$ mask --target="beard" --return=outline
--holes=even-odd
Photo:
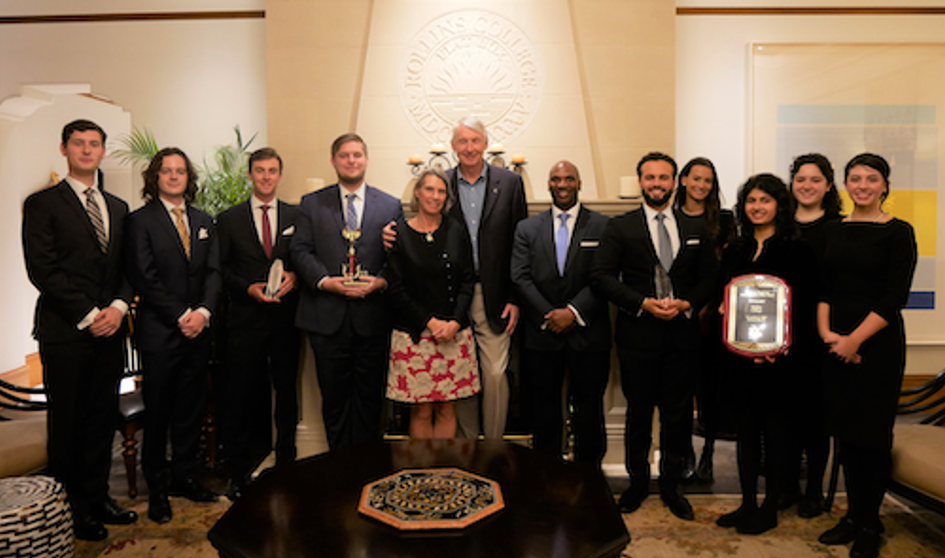
[[[660,208],[667,204],[671,198],[673,191],[669,190],[666,194],[659,198],[651,196],[648,192],[644,191],[642,194],[645,201],[649,206],[656,208]]]

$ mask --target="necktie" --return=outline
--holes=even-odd
[[[272,255],[272,238],[271,225],[268,214],[268,210],[272,207],[268,205],[261,205],[262,213],[262,236],[263,246],[266,256],[271,259]]]
[[[567,213],[561,213],[560,216],[561,223],[557,231],[556,246],[556,252],[559,274],[563,276],[568,252],[569,237],[567,225],[567,219],[571,216]]]
[[[656,217],[658,224],[659,250],[659,259],[665,271],[669,271],[672,265],[674,257],[669,233],[665,223],[666,214],[660,213]]]
[[[357,194],[347,194],[347,205],[346,210],[345,223],[348,229],[353,231],[359,229],[357,212],[354,203],[357,198]]]
[[[95,199],[93,188],[89,188],[84,191],[87,198],[85,208],[95,232],[96,238],[100,248],[103,253],[107,253],[108,240],[105,229],[101,210]]]
[[[187,259],[190,259],[191,255],[191,250],[190,237],[185,223],[183,219],[184,208],[174,208],[170,211],[175,215],[176,227],[186,255]]]

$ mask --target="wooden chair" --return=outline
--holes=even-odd
[[[134,499],[137,495],[137,456],[138,452],[136,434],[144,426],[145,408],[139,380],[140,372],[140,358],[135,345],[133,335],[137,303],[133,302],[127,315],[128,331],[124,346],[124,360],[125,364],[123,378],[135,378],[135,389],[131,392],[120,395],[118,413],[116,419],[116,427],[123,439],[122,444],[124,448],[122,453],[126,470],[129,497]]]

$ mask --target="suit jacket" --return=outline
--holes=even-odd
[[[339,184],[335,184],[304,196],[299,207],[295,232],[290,247],[292,261],[299,278],[301,294],[295,325],[305,330],[329,336],[339,330],[345,318],[349,314],[356,332],[365,336],[382,334],[391,330],[389,313],[382,293],[376,292],[362,300],[350,300],[335,294],[320,290],[317,285],[322,278],[340,275],[347,260],[348,242],[340,235],[344,227]],[[402,206],[399,200],[371,186],[366,186],[360,237],[355,243],[357,261],[370,275],[385,277],[386,257],[381,239],[382,228],[388,223],[402,216]]]
[[[92,337],[87,328],[81,332],[75,327],[95,307],[103,309],[109,306],[113,300],[120,299],[130,304],[133,294],[131,286],[126,279],[122,265],[125,220],[128,214],[128,207],[125,202],[106,192],[101,192],[109,215],[109,242],[106,254],[100,250],[93,227],[84,207],[84,200],[80,201],[71,186],[64,180],[54,186],[30,195],[24,203],[22,234],[23,249],[29,279],[40,292],[35,311],[33,336],[41,342],[70,342]]]
[[[527,216],[527,209],[522,178],[517,174],[500,167],[487,164],[486,179],[486,189],[478,235],[479,280],[482,287],[485,310],[490,327],[498,334],[504,330],[506,323],[500,316],[507,303],[516,301],[511,279],[510,262],[516,224]],[[458,168],[453,167],[447,173],[456,202],[450,210],[452,216],[465,224],[458,192]]]
[[[213,312],[221,289],[221,280],[218,243],[212,218],[202,211],[187,204],[191,249],[191,258],[187,258],[175,225],[161,201],[155,200],[133,212],[128,218],[127,231],[126,262],[128,278],[140,295],[135,334],[139,350],[150,352],[173,350],[192,342],[209,343],[210,337],[206,329],[194,340],[187,339],[179,330],[178,320],[186,311],[204,307]]]
[[[577,217],[569,246],[563,276],[559,275],[555,241],[557,227],[551,209],[522,221],[517,225],[511,263],[512,279],[518,291],[521,304],[526,349],[540,351],[555,351],[567,346],[577,351],[609,351],[611,344],[610,319],[607,300],[592,290],[590,286],[591,269],[601,236],[609,221],[608,217],[582,206]],[[553,309],[565,307],[570,304],[578,311],[586,326],[577,325],[566,334],[559,335],[541,327],[546,314]]]
[[[693,349],[698,343],[697,312],[712,296],[717,275],[718,265],[713,242],[701,218],[691,218],[673,209],[679,235],[680,247],[669,272],[675,297],[689,301],[693,309],[690,316],[682,315],[668,322],[657,319],[641,308],[644,298],[655,298],[655,267],[659,260],[650,237],[644,210],[640,208],[611,220],[603,234],[592,272],[592,287],[620,309],[616,326],[616,342],[624,348],[649,349],[661,345],[667,335],[671,336],[676,347],[680,349]]]
[[[294,327],[295,316],[298,302],[298,289],[291,291],[278,304],[260,303],[246,292],[251,284],[268,281],[268,275],[272,262],[276,259],[281,259],[286,269],[291,270],[289,247],[294,232],[298,207],[277,200],[277,219],[276,234],[273,239],[272,258],[267,257],[259,237],[249,200],[219,214],[217,220],[217,230],[220,246],[220,255],[224,289],[228,292],[229,310],[226,319],[228,328],[268,330],[278,326]]]

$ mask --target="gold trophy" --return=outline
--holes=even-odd
[[[365,287],[369,285],[369,281],[361,278],[369,274],[356,262],[356,257],[354,243],[361,237],[361,231],[358,229],[352,229],[345,227],[342,232],[342,235],[349,243],[347,263],[342,265],[342,275],[346,278],[342,285],[347,286]]]

